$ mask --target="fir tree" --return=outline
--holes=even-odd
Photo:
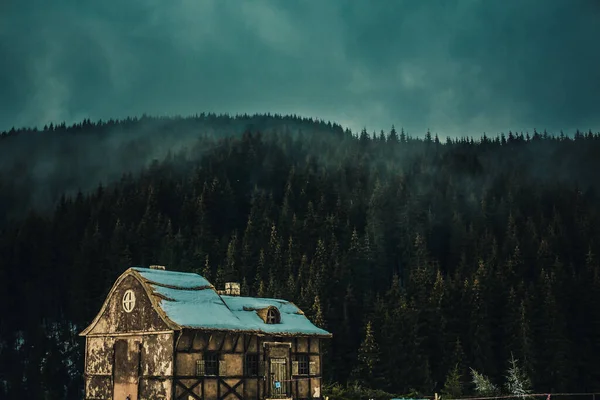
[[[494,384],[490,380],[488,377],[471,368],[472,381],[476,393],[481,396],[488,397],[498,396],[500,392],[499,388]]]
[[[519,397],[523,397],[531,392],[531,384],[529,379],[523,370],[519,367],[516,359],[511,354],[510,365],[506,377],[506,389],[509,394],[514,395]]]
[[[326,326],[325,320],[323,314],[321,303],[319,296],[317,295],[315,298],[311,311],[313,316],[312,321],[315,325],[319,327],[324,329]]]
[[[378,365],[380,361],[380,350],[375,338],[371,322],[369,320],[365,328],[365,335],[358,351],[358,361],[357,366],[354,372],[355,379],[360,382],[363,382],[369,385],[373,384],[376,380],[376,374]]]
[[[459,364],[456,364],[454,368],[450,370],[446,379],[443,387],[441,391],[443,398],[460,398],[463,394],[463,389],[461,380],[460,369]]]

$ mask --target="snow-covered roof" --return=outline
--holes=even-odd
[[[197,274],[155,269],[137,267],[133,267],[130,269],[137,272],[148,282],[156,285],[170,287],[185,289],[196,289],[208,287],[212,287],[209,281]]]
[[[228,330],[252,333],[282,335],[320,336],[330,337],[330,333],[313,325],[300,309],[291,302],[283,300],[219,295],[212,284],[203,277],[197,274],[136,267],[132,267],[123,274],[132,274],[138,277],[147,288],[153,298],[153,304],[157,305],[165,316],[180,329],[185,328],[211,330]],[[275,324],[266,324],[257,312],[274,306],[280,313],[280,322]]]
[[[292,334],[329,336],[330,333],[315,326],[296,305],[288,301],[276,299],[258,298],[231,296],[221,296],[231,311],[242,324],[250,329],[270,334]],[[272,324],[267,324],[258,316],[257,310],[273,307],[277,308],[280,314],[280,323]]]

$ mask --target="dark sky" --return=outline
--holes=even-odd
[[[145,0],[0,0],[0,131],[15,126],[40,126],[49,122],[117,118],[146,113],[155,115],[188,114],[205,111],[236,113],[253,112],[293,113],[336,121],[355,130],[366,126],[370,131],[402,126],[416,136],[429,129],[442,135],[494,133],[516,130],[600,129],[600,0]]]

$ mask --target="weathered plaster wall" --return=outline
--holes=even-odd
[[[138,392],[138,399],[170,399],[171,388],[172,382],[170,378],[173,372],[172,356],[173,352],[173,337],[171,333],[157,334],[126,336],[87,337],[86,345],[87,351],[87,362],[85,367],[86,379],[86,399],[110,399],[113,392],[113,378],[115,385],[121,387],[115,393],[116,398],[124,393],[123,399],[134,392]],[[123,363],[122,370],[130,372],[119,380],[117,376],[113,377],[113,371],[118,375],[125,375],[113,369],[113,360]],[[115,354],[115,344],[118,339],[126,344],[116,347],[121,354]]]
[[[142,342],[142,376],[164,376],[168,377],[173,375],[173,334],[169,333],[161,334],[144,335]]]
[[[314,353],[319,353],[320,351],[320,339],[316,338],[311,338],[310,343],[311,341],[311,347],[310,351]],[[307,338],[306,340],[308,340]]]
[[[112,399],[112,376],[87,376],[85,380],[86,399]]]
[[[114,338],[94,337],[88,337],[86,343],[86,349],[87,353],[85,370],[85,374],[104,375],[112,376],[112,367]]]
[[[170,400],[172,391],[172,380],[142,379],[140,383],[140,395],[139,400]]]
[[[305,353],[309,352],[308,343],[308,338],[302,337],[297,339],[297,351],[301,353]]]
[[[162,331],[169,330],[169,328],[161,318],[156,310],[155,310],[142,285],[137,279],[132,276],[126,276],[115,289],[112,295],[108,300],[108,304],[97,323],[89,333],[96,334],[127,332],[141,331],[143,332]],[[126,312],[123,308],[123,296],[128,289],[134,290],[135,298],[135,306],[131,312]]]
[[[127,395],[131,395],[132,400],[151,399],[170,399],[172,391],[173,359],[173,334],[153,307],[141,283],[134,277],[128,276],[121,281],[107,301],[107,305],[97,322],[88,334],[86,344],[85,386],[87,399],[124,399]],[[135,296],[135,304],[131,312],[126,312],[123,307],[123,296],[128,289],[132,290]]]
[[[255,399],[256,397],[257,392],[258,388],[258,384],[256,379],[250,379],[245,382],[245,385],[246,395],[248,399]],[[261,382],[262,384],[262,379]]]

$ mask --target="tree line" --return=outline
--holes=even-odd
[[[402,130],[369,134],[366,129],[356,135],[328,123],[271,117],[228,129],[232,118],[202,116],[204,127],[185,137],[195,137],[194,142],[174,151],[109,184],[60,196],[51,210],[28,207],[26,212],[9,214],[26,185],[15,189],[10,174],[2,173],[0,202],[5,210],[0,229],[0,398],[80,398],[82,389],[83,341],[76,335],[94,318],[116,277],[131,265],[163,264],[169,269],[199,272],[219,288],[228,280],[241,281],[243,295],[281,297],[295,302],[316,323],[335,334],[324,355],[326,381],[355,384],[400,394],[444,392],[453,397],[505,386],[507,370],[535,391],[600,391],[600,367],[594,356],[600,353],[600,230],[597,172],[600,168],[600,134],[575,132],[574,137],[537,132],[440,140],[429,132],[421,138],[411,137]],[[113,122],[123,133],[144,122],[158,130],[177,131],[188,119]],[[91,137],[106,127],[87,122],[83,125],[59,128]],[[0,146],[28,132],[5,134]],[[146,145],[142,141],[127,145],[132,154]]]

